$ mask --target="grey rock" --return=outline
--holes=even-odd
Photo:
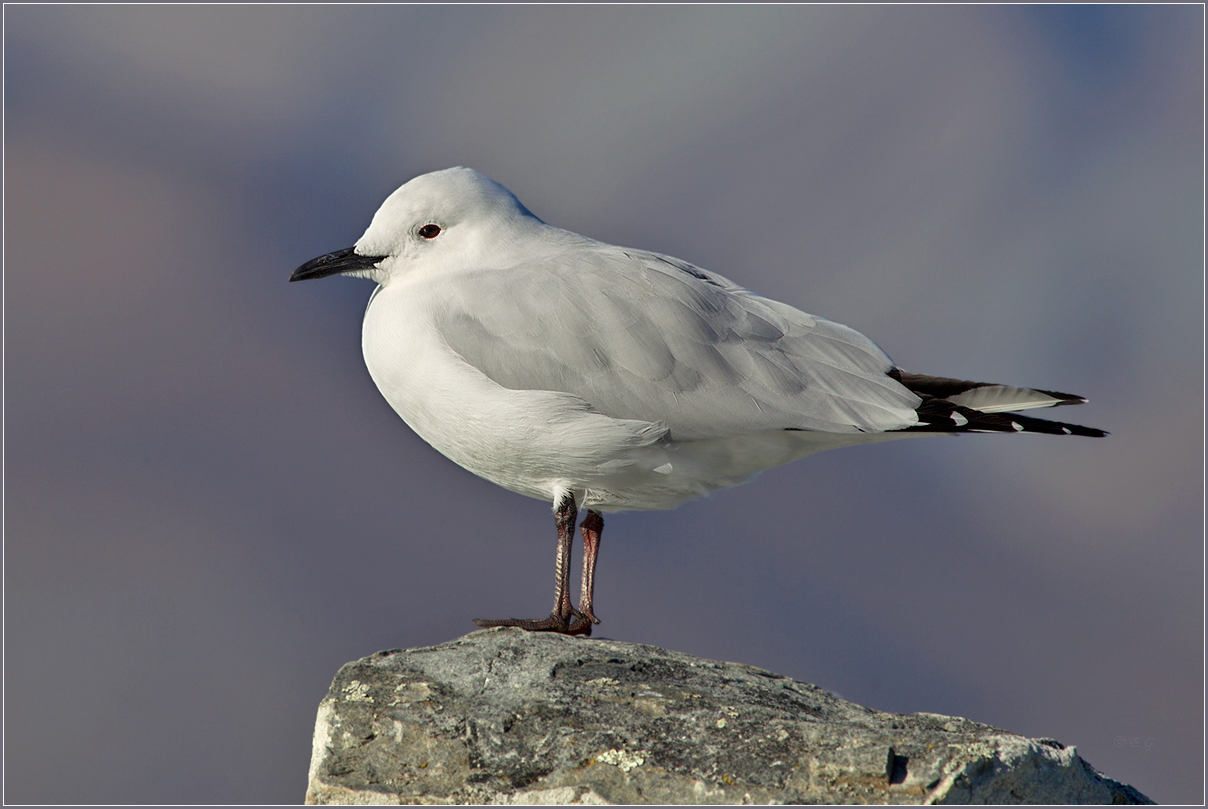
[[[932,714],[891,714],[849,703],[817,687],[742,664],[711,661],[650,646],[500,628],[480,631],[440,646],[379,653],[343,666],[319,708],[306,799],[307,804],[488,803],[504,804],[913,803],[1153,803],[1133,788],[1103,777],[1067,746],[1050,739],[1029,739],[964,719]]]

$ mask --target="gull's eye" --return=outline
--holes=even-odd
[[[433,239],[441,232],[441,228],[437,225],[433,224],[427,224],[419,229],[418,234],[425,239]]]

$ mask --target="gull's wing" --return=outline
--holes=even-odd
[[[724,278],[666,256],[588,242],[566,252],[552,251],[514,267],[457,273],[444,290],[434,326],[458,355],[504,388],[562,391],[583,398],[595,410],[611,417],[664,423],[675,439],[688,440],[748,434],[775,428],[846,433],[897,430],[917,424],[919,397],[888,375],[894,364],[872,341],[851,329],[747,292]]]

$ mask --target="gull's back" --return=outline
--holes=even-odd
[[[846,327],[747,292],[726,279],[673,258],[578,238],[553,251],[533,250],[533,256],[506,267],[464,268],[449,289],[435,321],[443,339],[466,361],[504,388],[554,390],[577,395],[606,416],[663,423],[675,440],[688,441],[748,435],[768,430],[806,430],[838,433],[881,432],[913,425],[919,398],[887,375],[893,363],[871,340]]]

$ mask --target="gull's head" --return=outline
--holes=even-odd
[[[473,169],[458,167],[429,173],[412,179],[392,193],[373,216],[370,226],[353,247],[323,255],[299,267],[290,277],[291,282],[340,274],[363,277],[385,284],[392,278],[415,272],[432,272],[447,268],[479,266],[502,259],[508,250],[535,228],[543,225],[508,189]]]

